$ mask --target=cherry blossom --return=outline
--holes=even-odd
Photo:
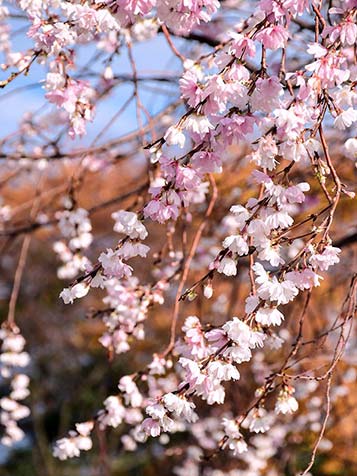
[[[68,359],[71,370],[108,358],[108,374],[96,377],[98,408],[71,409],[69,432],[57,435],[52,455],[63,462],[99,448],[100,462],[132,453],[134,473],[137,454],[157,459],[179,476],[272,476],[292,469],[286,461],[297,461],[295,469],[304,476],[321,468],[313,468],[318,450],[331,449],[333,404],[351,391],[355,361],[353,323],[357,282],[347,248],[356,241],[350,201],[356,194],[352,178],[357,156],[357,141],[353,128],[357,122],[356,1],[334,2],[261,0],[254,2],[204,0],[117,0],[69,2],[62,0],[21,0],[0,6],[0,29],[4,101],[39,85],[36,108],[23,115],[15,132],[5,133],[0,142],[4,196],[0,203],[0,235],[5,238],[2,250],[14,252],[3,260],[5,298],[9,294],[8,316],[0,328],[0,371],[5,388],[0,403],[1,442],[11,448],[26,439],[21,420],[31,419],[30,409],[21,402],[30,396],[29,383],[38,378],[48,346],[41,341],[40,351],[30,345],[31,360],[23,333],[32,342],[34,306],[38,311],[42,340],[54,338],[41,319],[51,296],[43,276],[38,280],[30,274],[42,258],[54,271],[57,304],[51,312],[66,328],[55,334],[56,351],[62,340],[70,340]],[[317,433],[308,467],[299,468],[312,434]],[[89,453],[86,472],[93,470]],[[19,82],[34,77],[33,84]],[[18,20],[24,28],[13,29]]]

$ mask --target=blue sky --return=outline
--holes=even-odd
[[[34,63],[28,76],[21,75],[0,92],[0,106],[2,113],[2,137],[16,130],[20,119],[26,111],[36,111],[47,101],[43,98],[45,93],[40,82],[46,77],[46,65],[41,65]],[[151,40],[134,44],[133,51],[139,75],[152,74],[159,75],[167,69],[172,73],[180,73],[181,67],[179,60],[173,55],[162,35],[159,35]],[[87,136],[81,141],[84,143],[93,138],[117,111],[130,95],[133,89],[132,83],[116,87],[116,92],[101,103],[97,109],[94,123],[87,126]],[[113,138],[136,128],[135,102],[132,102],[126,111],[108,131],[106,138]],[[140,96],[146,108],[151,112],[155,112],[161,109],[170,101],[168,97],[146,89],[140,85]],[[126,48],[123,48],[123,53],[116,57],[112,64],[114,74],[132,73],[127,54]],[[22,31],[14,36],[13,51],[25,51],[32,43],[26,36],[26,32]],[[78,51],[78,59],[80,64],[85,64],[91,57],[96,50],[92,45],[89,46],[81,46]],[[0,71],[0,80],[6,79],[12,71],[11,69],[5,72]],[[11,24],[14,31],[20,31],[18,19]],[[163,86],[174,93],[175,89],[166,82]],[[94,69],[104,68],[101,64],[97,64]],[[154,86],[154,83],[144,83],[148,85]]]

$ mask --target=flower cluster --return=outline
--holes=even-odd
[[[357,139],[352,128],[357,123],[356,1],[260,0],[253,2],[206,0],[87,0],[72,2],[61,0],[19,0],[15,8],[28,20],[28,50],[13,51],[7,22],[13,11],[0,5],[0,50],[4,58],[3,71],[14,70],[0,86],[5,87],[21,75],[45,69],[42,80],[44,97],[52,108],[25,115],[18,131],[1,140],[1,154],[7,162],[3,186],[24,174],[40,184],[59,180],[60,185],[47,193],[40,190],[32,200],[28,223],[10,222],[30,208],[26,202],[17,207],[1,201],[1,236],[15,237],[49,225],[57,224],[61,236],[52,245],[61,262],[57,276],[70,282],[59,295],[66,305],[93,292],[89,317],[100,318],[103,332],[99,339],[111,361],[135,350],[140,358],[125,360],[125,371],[93,419],[75,425],[75,429],[55,443],[53,454],[62,461],[92,449],[94,430],[118,429],[123,451],[134,451],[151,437],[168,445],[172,434],[185,431],[190,437],[167,454],[186,454],[181,466],[175,468],[176,475],[241,476],[280,474],[269,469],[268,462],[288,441],[295,428],[319,433],[313,456],[325,433],[331,402],[345,391],[343,385],[331,389],[332,376],[349,345],[357,282],[353,276],[339,314],[333,305],[321,318],[328,327],[320,330],[309,306],[318,289],[329,285],[331,268],[343,260],[342,247],[355,242],[355,227],[351,224],[352,235],[340,239],[337,219],[344,223],[339,209],[343,197],[354,198],[350,173],[357,158]],[[20,371],[30,363],[19,328],[6,324],[1,329],[0,371],[3,379],[10,379],[10,394],[0,399],[0,420],[6,431],[1,441],[9,446],[25,437],[17,422],[30,414],[28,408],[18,402],[28,397],[29,378]],[[137,42],[165,42],[175,58],[173,75],[139,71]],[[148,81],[158,83],[159,92],[169,96],[160,86],[177,86],[176,101],[165,102],[164,110],[147,106],[142,87]],[[114,224],[111,237],[94,233],[90,218],[94,212],[109,210]],[[120,100],[129,89],[131,93],[97,134],[85,136],[91,122],[106,115],[109,97],[116,108],[118,89]],[[326,420],[321,424],[319,383],[325,380]],[[228,456],[221,469],[210,467],[210,458],[224,450]],[[21,252],[14,288],[18,292],[25,252]],[[155,340],[170,327],[167,345],[161,350]],[[125,118],[133,106],[136,111],[137,130]],[[316,367],[305,365],[310,355],[318,356]],[[232,470],[231,457],[243,462]],[[153,336],[147,345],[131,345]],[[91,182],[104,187],[92,193]],[[133,191],[132,177],[142,186]],[[95,307],[98,295],[103,308]],[[186,297],[191,307],[185,314]],[[119,118],[121,127],[111,129]],[[57,200],[62,193],[71,198]]]
[[[94,98],[95,92],[90,86],[88,82],[67,78],[59,73],[48,73],[46,80],[45,86],[48,91],[46,97],[50,103],[55,104],[58,108],[62,108],[68,115],[70,125],[69,134],[72,139],[76,136],[83,136],[86,132],[86,122],[93,120],[94,110],[93,106],[91,102]]]
[[[90,437],[90,434],[94,426],[94,422],[76,423],[76,431],[71,431],[68,437],[58,440],[55,447],[53,452],[54,456],[62,460],[69,458],[77,457],[80,455],[80,451],[89,451],[92,447],[92,441]]]
[[[67,241],[56,241],[53,246],[54,250],[64,264],[58,270],[58,277],[61,279],[73,279],[79,272],[83,272],[90,264],[89,260],[81,252],[88,248],[92,242],[92,228],[91,223],[88,217],[88,212],[82,208],[78,208],[73,210],[66,210],[57,212],[55,217],[58,221],[58,226],[62,235]]]
[[[0,330],[1,347],[0,362],[0,374],[3,379],[9,380],[10,384],[10,389],[9,397],[5,396],[0,399],[0,422],[4,429],[4,434],[1,439],[1,443],[7,446],[11,446],[20,441],[26,436],[17,422],[29,416],[30,412],[29,408],[19,402],[27,398],[30,392],[28,388],[30,379],[27,375],[21,372],[30,364],[30,358],[28,353],[24,349],[26,342],[17,326],[8,327],[4,324]]]
[[[145,288],[139,286],[139,282],[137,278],[132,277],[124,281],[113,278],[105,281],[104,285],[107,295],[102,299],[108,310],[104,313],[103,320],[106,326],[106,331],[98,341],[111,352],[118,354],[126,352],[130,349],[130,340],[135,339],[143,340],[145,336],[143,321],[146,319],[149,308],[153,302],[162,303],[162,290]]]
[[[84,297],[88,292],[90,287],[102,287],[106,286],[110,289],[115,283],[115,281],[109,281],[114,278],[118,279],[131,277],[133,268],[123,261],[137,256],[146,257],[149,247],[138,242],[138,238],[143,239],[147,236],[147,232],[144,226],[138,219],[136,213],[122,211],[112,214],[115,221],[114,230],[119,233],[123,233],[127,236],[119,243],[116,250],[109,249],[105,252],[102,252],[98,259],[99,264],[94,273],[90,271],[86,282],[79,282],[70,287],[63,290],[61,296],[65,303],[72,303],[74,299]],[[60,222],[59,225],[64,235],[75,235],[74,242],[83,247],[81,240],[84,236],[85,245],[87,236],[91,239],[91,235],[87,233],[91,228],[90,223],[87,218],[87,211],[80,209],[74,213],[69,211],[63,212],[59,215]],[[77,227],[79,231],[79,237],[76,236],[78,232]],[[87,269],[91,268],[89,263]]]

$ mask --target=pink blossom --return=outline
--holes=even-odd
[[[335,26],[326,26],[323,31],[323,37],[328,38],[331,43],[336,42],[339,38],[342,44],[351,46],[356,43],[357,33],[357,26],[350,15],[346,20],[339,24]]]
[[[217,350],[222,348],[223,346],[227,344],[227,334],[221,329],[213,329],[205,333],[206,340],[207,339],[210,343],[210,345],[213,351],[217,351]]]
[[[254,57],[256,52],[256,48],[253,40],[239,33],[231,32],[230,31],[230,35],[233,41],[231,41],[229,49],[229,53],[234,54],[237,58],[244,57],[245,55],[249,56]]]
[[[161,431],[161,427],[159,422],[151,418],[147,418],[142,422],[141,426],[142,430],[149,436],[156,437],[160,435]]]
[[[181,200],[177,193],[173,191],[168,192],[164,192],[162,197],[159,199],[153,199],[145,206],[144,211],[144,216],[149,217],[153,220],[162,223],[170,219],[176,219],[179,213],[179,209],[181,205]]]
[[[183,75],[179,82],[182,95],[183,98],[187,100],[188,104],[192,107],[196,107],[204,98],[204,91],[202,87],[199,82],[202,77],[197,70],[198,69],[193,68],[186,71]]]
[[[308,289],[314,286],[315,287],[320,285],[319,280],[323,278],[317,274],[310,268],[306,268],[300,271],[292,271],[285,274],[286,278],[294,283],[297,288],[301,290]]]
[[[225,146],[246,138],[247,134],[252,134],[255,122],[255,118],[249,115],[245,116],[241,116],[234,113],[231,117],[227,117],[221,120],[219,127],[219,132],[221,136],[221,140]]]
[[[283,89],[278,78],[276,77],[272,77],[267,79],[263,79],[261,78],[257,80],[255,88],[251,97],[251,102],[252,108],[263,111],[268,113],[280,105],[280,98],[283,93]]]
[[[197,173],[193,168],[189,167],[178,166],[176,172],[176,179],[175,184],[178,189],[190,191],[195,189],[202,183]]]
[[[195,316],[190,316],[186,318],[184,325],[182,329],[185,334],[185,342],[189,349],[191,355],[196,358],[201,359],[207,356],[208,352],[205,343],[204,336],[199,319]]]
[[[204,2],[196,0],[166,0],[159,2],[157,6],[159,19],[175,32],[181,34],[186,34],[193,28],[203,22],[208,22],[213,14],[216,12],[220,5],[218,0],[208,0]]]
[[[284,48],[289,36],[288,32],[283,26],[279,25],[275,25],[265,28],[260,31],[255,35],[255,39],[261,42],[265,48],[275,50],[280,48]]]
[[[114,251],[111,249],[107,249],[107,251],[102,253],[99,257],[98,260],[102,265],[105,275],[109,277],[115,277],[119,278],[131,276],[133,268],[123,262],[120,258],[120,250]]]
[[[67,81],[66,85],[60,89],[54,89],[49,91],[45,96],[49,101],[64,109],[68,113],[70,121],[70,129],[69,133],[72,138],[76,135],[81,136],[85,134],[85,123],[93,120],[94,108],[91,103],[94,96],[94,92],[88,82],[73,80],[72,79]]]
[[[207,151],[201,151],[196,153],[192,156],[191,161],[192,166],[197,172],[201,174],[210,173],[219,173],[222,169],[222,165],[221,158],[215,153]]]
[[[345,67],[345,61],[342,57],[335,55],[331,53],[321,57],[319,52],[316,61],[305,66],[306,70],[314,73],[323,86],[327,87],[331,87],[339,85],[348,80],[350,73]]]
[[[322,253],[313,253],[309,259],[310,264],[318,269],[322,271],[326,271],[329,267],[341,261],[338,255],[342,252],[339,248],[329,245],[325,247]]]

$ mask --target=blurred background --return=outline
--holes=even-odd
[[[162,133],[184,109],[177,104],[181,65],[168,46],[162,34],[152,39],[132,46],[140,83],[140,99],[152,122],[142,119],[151,134],[139,134],[137,104],[133,98],[132,68],[125,49],[110,62],[115,79],[108,83],[99,72],[105,67],[107,54],[87,45],[77,50],[80,65],[75,77],[90,79],[100,96],[95,121],[89,126],[87,136],[80,141],[70,142],[61,115],[45,103],[42,85],[44,74],[42,65],[35,64],[29,75],[20,77],[1,93],[0,100],[2,123],[0,184],[1,190],[0,217],[0,313],[5,320],[22,241],[28,234],[32,236],[16,310],[16,321],[27,341],[27,349],[32,359],[30,368],[31,394],[28,400],[32,416],[20,422],[27,435],[23,442],[12,449],[0,446],[0,476],[165,476],[172,475],[182,464],[184,447],[191,434],[175,434],[166,446],[152,439],[133,453],[123,451],[120,437],[126,430],[122,427],[97,436],[94,449],[77,459],[61,462],[52,457],[52,443],[79,422],[94,416],[105,398],[116,390],[119,378],[145,367],[151,360],[153,352],[161,352],[167,343],[177,282],[173,283],[162,306],[154,305],[145,324],[146,340],[133,342],[131,352],[110,359],[98,340],[105,327],[92,311],[103,307],[101,290],[94,290],[84,300],[65,306],[58,296],[67,283],[56,276],[61,265],[52,247],[60,236],[55,217],[56,211],[63,208],[65,198],[74,193],[77,205],[88,210],[93,227],[94,241],[86,253],[93,263],[106,247],[114,247],[118,239],[112,228],[111,213],[120,209],[138,210],[147,200],[148,156],[141,146]],[[357,472],[357,343],[354,329],[334,376],[331,397],[333,405],[327,430],[311,474],[315,476],[355,476]],[[339,315],[353,276],[357,271],[357,202],[344,196],[340,203],[332,233],[334,244],[342,249],[341,262],[325,275],[321,286],[314,290],[309,306],[304,331],[306,341],[323,333]],[[226,151],[223,174],[216,177],[219,194],[211,219],[195,258],[188,285],[200,278],[220,247],[228,226],[224,219],[231,205],[245,202],[255,191],[250,175],[252,166],[247,157],[248,149],[243,143]],[[301,415],[291,425],[287,438],[261,474],[294,476],[307,465],[320,428],[325,387],[316,388],[305,380],[300,389]],[[216,277],[213,304],[203,300],[201,291],[193,302],[185,301],[180,314],[180,326],[186,316],[196,314],[206,323],[219,324],[242,312],[248,289],[247,264],[244,260],[237,278]],[[148,225],[151,252],[145,266],[134,262],[135,273],[145,284],[156,280],[151,269],[175,266],[182,252],[182,236],[185,232],[189,243],[205,211],[205,204],[197,204],[190,212],[190,227],[184,219],[177,222],[172,254],[167,249],[167,236],[171,233],[170,226]],[[236,415],[249,404],[249,399],[261,377],[261,358],[258,353],[252,363],[242,365],[242,380],[227,387],[227,402],[223,409]],[[233,24],[247,14],[247,2],[243,2],[240,10],[227,3],[226,8],[209,29],[203,27],[199,33],[206,41],[175,40],[176,47],[191,59],[211,49],[209,38],[219,38],[223,15]],[[331,356],[336,337],[333,333],[312,349],[308,346],[299,353],[299,371],[322,368]],[[342,153],[339,136],[331,133],[329,138],[336,167],[346,187],[353,189],[357,175],[354,163]],[[314,177],[297,168],[291,175],[294,180],[309,182],[313,187],[296,219],[320,209],[325,202]],[[288,345],[293,342],[303,301],[298,299],[298,305],[287,306],[286,320],[280,332]],[[22,51],[30,46],[24,34],[24,18],[13,16],[11,23],[14,50]],[[35,226],[31,211],[35,197],[40,197],[40,225]],[[212,463],[213,467],[231,469],[238,467],[220,455]],[[263,357],[276,362],[284,356],[284,348]],[[197,401],[199,415],[209,417],[212,409]],[[301,47],[297,43],[294,61],[303,61]],[[9,389],[0,381],[0,394],[5,395]],[[52,155],[53,160],[43,160],[43,156]],[[13,150],[22,151],[17,157]]]

